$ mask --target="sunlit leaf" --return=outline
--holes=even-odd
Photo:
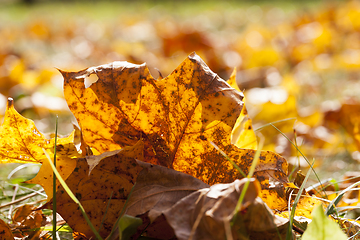
[[[143,144],[140,142],[133,147],[126,147],[120,150],[115,150],[110,153],[105,153],[102,155],[76,159],[76,167],[66,180],[67,184],[73,193],[81,203],[85,209],[88,216],[95,228],[98,230],[104,217],[103,225],[99,234],[104,237],[109,234],[124,205],[129,193],[135,182],[138,174],[142,169],[134,160],[138,158],[141,159]],[[77,204],[73,202],[62,186],[57,188],[57,205],[58,213],[64,218],[74,231],[82,233],[89,237],[93,236],[93,232],[88,225],[79,209]],[[44,207],[51,208],[52,200]]]
[[[30,162],[41,163],[45,156],[43,152],[42,153],[42,148],[48,148],[50,144],[50,141],[46,139],[44,135],[38,131],[35,126],[34,122],[21,116],[14,108],[12,99],[8,100],[7,108],[5,114],[4,121],[0,128],[0,155],[2,163],[9,162],[18,162],[23,163]]]
[[[91,68],[78,72],[62,72],[65,80],[64,85],[65,96],[70,107],[81,126],[85,142],[100,153],[113,150],[131,144],[141,138],[145,145],[145,161],[162,165],[187,173],[207,183],[212,184],[219,182],[231,182],[240,176],[229,162],[224,159],[218,151],[211,146],[210,142],[214,142],[227,153],[231,155],[235,162],[247,171],[253,159],[254,150],[237,149],[231,146],[230,135],[233,127],[242,109],[242,94],[231,87],[210,70],[206,65],[196,54],[192,54],[177,68],[168,77],[156,81],[149,73],[148,68],[144,65],[137,65],[121,62]],[[266,165],[259,166],[263,171],[270,170],[281,171],[280,175],[286,175],[286,161],[271,153],[264,152],[261,158]],[[83,81],[92,74],[96,74],[99,79],[87,88]]]
[[[319,206],[315,207],[312,214],[313,218],[307,229],[304,233],[302,237],[302,239],[307,240],[314,239],[325,240],[345,240],[348,238],[347,237],[336,223],[329,219],[327,217],[324,213],[323,209],[321,205],[317,205]]]
[[[50,200],[53,198],[53,172],[51,167],[48,161],[44,161],[39,171],[35,177],[30,180],[26,181],[26,183],[40,184],[44,189],[47,196],[47,199]],[[59,172],[64,180],[66,180],[74,170],[76,166],[76,159],[65,157],[61,157],[56,159],[56,167]],[[56,186],[57,189],[60,185],[60,183],[57,179]]]
[[[3,124],[0,127],[0,162],[3,163],[13,162],[22,163],[42,163],[45,158],[45,156],[42,150],[43,148],[53,152],[54,139],[47,139],[36,127],[33,121],[22,116],[14,109],[13,100],[9,98]],[[77,151],[73,141],[74,137],[74,132],[65,138],[59,138],[59,143],[57,146],[58,154],[59,156],[74,157],[79,157],[81,156]]]
[[[245,105],[244,105],[240,114],[240,115],[237,120],[232,131],[231,138],[231,142],[239,148],[252,149],[256,150],[257,148],[257,141],[255,133],[252,126],[252,122],[249,116],[248,115]],[[241,92],[237,84],[236,79],[236,67],[228,80],[228,84],[240,92]],[[243,99],[244,103],[245,101],[245,96]]]
[[[242,108],[242,94],[233,89],[209,69],[197,55],[192,54],[169,76],[160,80],[155,80],[149,73],[148,68],[144,65],[137,65],[121,62],[101,66],[74,73],[68,72],[62,72],[65,79],[64,88],[66,98],[81,127],[86,144],[100,152],[109,151],[128,145],[134,144],[138,139],[142,138],[145,144],[145,161],[150,162],[177,169],[209,181],[214,181],[215,176],[208,171],[198,171],[200,164],[205,164],[204,160],[209,158],[212,154],[204,159],[204,154],[213,147],[208,142],[229,141],[232,128]],[[85,88],[84,79],[92,74],[97,74],[98,80],[89,87]],[[92,127],[96,125],[96,130]]]
[[[314,197],[307,195],[305,195],[301,197],[297,205],[296,209],[295,216],[300,217],[304,217],[308,219],[312,219],[312,215],[311,215],[316,205],[323,204],[324,202]],[[280,214],[280,215],[286,218],[290,217],[288,216],[289,212],[287,211],[285,211]]]

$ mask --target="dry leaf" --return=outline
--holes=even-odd
[[[143,233],[154,238],[163,239],[170,239],[174,236],[174,232],[161,214],[173,206],[177,202],[184,197],[199,189],[208,187],[210,186],[191,176],[168,168],[139,161],[136,162],[144,168],[138,176],[135,187],[131,196],[129,197],[125,214],[139,217],[143,220],[143,224],[138,229],[137,234],[132,238],[136,239],[136,237]],[[118,226],[115,226],[115,232],[110,239],[118,239]]]
[[[41,148],[48,148],[50,144],[50,140],[47,140],[43,134],[39,132],[35,126],[34,122],[21,116],[14,108],[13,104],[13,100],[9,98],[5,114],[4,121],[0,128],[0,154],[2,163],[13,162],[23,163],[30,162],[41,163],[45,156]]]
[[[250,150],[239,149],[231,145],[230,138],[232,129],[242,109],[242,94],[231,87],[210,70],[202,60],[195,54],[191,54],[185,61],[168,76],[160,80],[155,80],[150,74],[148,68],[144,65],[137,65],[124,62],[115,62],[111,64],[94,67],[78,72],[62,72],[64,79],[64,91],[69,107],[76,117],[82,130],[85,142],[100,153],[117,149],[124,146],[134,144],[140,138],[144,141],[145,147],[144,158],[146,162],[154,163],[187,173],[209,184],[221,182],[229,182],[242,177],[233,167],[209,142],[213,142],[230,155],[239,166],[246,172],[253,161],[254,151]],[[257,167],[263,170],[272,170],[283,179],[287,171],[286,160],[272,153],[263,152],[260,159],[264,160],[265,165]],[[92,74],[96,74],[99,79],[86,89],[84,80]]]
[[[0,235],[2,240],[14,240],[14,237],[10,228],[1,218],[0,221]]]
[[[128,145],[134,144],[141,136],[145,143],[145,157],[146,161],[177,169],[181,169],[196,176],[207,178],[204,173],[197,173],[196,168],[203,160],[201,154],[211,147],[206,139],[217,142],[221,139],[229,139],[229,135],[242,107],[242,95],[234,90],[209,69],[197,55],[192,54],[169,76],[161,80],[155,80],[149,73],[148,68],[144,65],[138,65],[120,62],[87,69],[76,73],[62,72],[65,80],[64,85],[65,96],[71,109],[76,117],[83,132],[84,138],[88,145],[100,152],[109,151]],[[99,79],[88,88],[84,86],[84,78],[95,73]],[[94,124],[98,125],[97,130],[93,128]]]
[[[46,217],[43,215],[41,210],[37,209],[37,207],[30,205],[24,205],[18,208],[17,208],[12,218],[13,224],[12,230],[15,237],[22,239],[39,239],[44,240],[50,237],[45,233],[38,229],[42,227]]]
[[[231,227],[230,222],[234,216],[234,210],[247,179],[241,179],[229,184],[219,184],[212,186],[208,189],[202,189],[184,198],[177,203],[170,209],[164,212],[166,219],[175,232],[177,239],[223,239],[232,237],[234,239],[246,239],[250,236],[250,239],[275,239],[277,228],[284,239],[285,239],[287,220],[274,216],[271,211],[257,196],[260,189],[258,183],[253,179],[249,180],[250,184],[246,192],[241,208],[236,217],[235,224]]]
[[[143,162],[137,161],[140,166],[144,168],[140,173],[136,181],[136,185],[128,201],[127,209],[125,213],[129,215],[136,216],[140,215],[149,211],[149,217],[151,221],[155,220],[161,213],[174,205],[177,201],[186,196],[199,189],[210,187],[207,184],[189,175],[164,167]]]
[[[33,121],[22,117],[15,109],[13,105],[13,100],[9,97],[7,104],[7,108],[5,114],[4,121],[0,128],[0,163],[7,163],[11,162],[22,163],[42,163],[46,158],[43,152],[43,148],[51,152],[54,148],[54,139],[47,139],[36,127]],[[74,133],[65,138],[58,138],[57,156],[76,157],[82,156],[76,151],[76,148],[73,142],[74,138]]]
[[[252,126],[252,121],[248,115],[248,113],[245,105],[244,105],[232,131],[231,138],[231,142],[239,148],[252,149],[256,150],[257,148],[257,141],[256,136],[254,130]],[[240,92],[241,92],[236,81],[236,68],[235,68],[232,73],[228,81],[228,84],[235,89]],[[243,99],[244,103],[245,101],[245,96]]]
[[[360,109],[360,105],[358,102],[350,101],[349,101],[342,104],[341,108],[333,111],[329,111],[325,113],[325,118],[327,126],[328,125],[333,126],[337,124],[343,126],[352,138],[354,139],[357,149],[360,150],[360,115],[359,113]]]
[[[84,207],[89,218],[97,230],[98,230],[105,215],[104,221],[100,233],[101,236],[105,237],[110,233],[113,224],[119,216],[130,191],[134,184],[138,174],[142,169],[135,161],[136,157],[141,159],[143,145],[141,141],[134,146],[130,147],[126,147],[120,150],[113,151],[112,154],[107,154],[77,159],[77,164],[75,169],[67,179],[66,182],[74,194]],[[85,234],[88,238],[94,235],[77,206],[65,191],[61,185],[57,190],[57,206],[58,212],[71,227],[75,231]],[[52,201],[43,207],[52,209],[51,208]],[[92,170],[90,172],[90,167],[87,162],[90,161]],[[109,201],[109,209],[106,209]]]

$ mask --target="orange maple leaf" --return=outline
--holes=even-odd
[[[231,145],[230,139],[231,131],[242,110],[242,93],[232,88],[208,68],[198,55],[193,53],[165,79],[155,80],[150,74],[145,64],[137,65],[124,62],[119,62],[86,69],[79,72],[67,72],[61,71],[64,77],[64,91],[69,107],[77,119],[82,130],[85,142],[100,153],[117,149],[127,145],[132,145],[141,138],[145,144],[145,161],[169,167],[192,175],[207,183],[212,184],[219,182],[230,182],[241,176],[209,142],[213,142],[231,156],[245,172],[249,169],[255,153],[255,150],[244,150]],[[258,168],[262,171],[269,170],[277,172],[280,176],[273,175],[276,179],[285,178],[287,170],[287,161],[274,153],[262,152],[260,159],[265,159]],[[97,74],[98,80],[89,87],[85,87],[84,80],[92,74]]]

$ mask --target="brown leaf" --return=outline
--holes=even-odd
[[[257,235],[262,234],[263,239],[275,239],[274,237],[266,238],[267,234],[272,234],[277,232],[277,228],[285,228],[279,229],[284,239],[286,232],[282,231],[286,228],[287,220],[274,216],[271,211],[257,196],[260,187],[255,179],[251,179],[241,207],[236,218],[235,224],[231,227],[230,222],[234,215],[234,210],[247,179],[241,179],[229,184],[219,184],[212,186],[208,189],[201,189],[182,199],[171,208],[164,212],[165,217],[172,228],[173,228],[178,239],[223,239],[231,237],[234,239],[246,239],[247,236],[251,239],[259,239]]]
[[[48,236],[38,229],[43,226],[43,223],[46,217],[42,213],[42,211],[37,209],[37,207],[30,205],[24,205],[18,208],[17,208],[12,218],[14,224],[12,230],[16,238],[31,239],[47,239]]]
[[[207,184],[189,175],[164,167],[143,162],[137,161],[139,165],[144,168],[140,173],[136,181],[136,185],[130,198],[127,207],[126,214],[134,216],[140,215],[149,211],[149,215],[151,222],[164,211],[171,207],[182,198],[199,189],[210,187]]]
[[[95,228],[99,229],[104,216],[106,216],[99,234],[104,237],[110,233],[113,224],[119,216],[130,191],[134,184],[137,176],[142,169],[136,162],[135,159],[142,159],[143,145],[141,141],[134,146],[125,148],[100,155],[77,159],[76,168],[67,179],[66,182],[73,193],[81,203],[85,209],[88,216]],[[83,217],[77,205],[68,195],[62,186],[57,189],[57,206],[58,212],[71,227],[74,231],[82,233],[89,237],[93,236],[93,233]],[[52,201],[44,207],[51,208]],[[107,210],[107,205],[110,200],[109,208]],[[87,163],[90,162],[90,167]]]
[[[260,198],[256,198],[254,202],[249,206],[247,210],[243,216],[243,219],[239,219],[239,223],[243,222],[248,233],[249,239],[256,240],[271,240],[286,239],[287,231],[289,227],[289,223],[288,219],[283,218],[273,214],[271,210]],[[296,239],[294,233],[292,233],[292,239]]]
[[[139,161],[137,162],[143,169],[138,176],[132,195],[129,198],[125,214],[142,218],[143,224],[138,229],[138,236],[144,231],[147,236],[160,239],[169,239],[175,235],[172,229],[161,214],[173,206],[177,202],[184,197],[199,189],[210,187],[208,185],[190,175],[179,172],[168,168]],[[117,226],[111,239],[117,239],[118,235]]]
[[[2,240],[14,240],[14,237],[10,228],[1,218],[0,221],[0,235]]]
[[[351,101],[349,100],[341,105],[341,108],[333,111],[329,111],[325,113],[325,124],[331,127],[333,127],[337,125],[343,126],[345,129],[354,140],[355,143],[358,150],[360,150],[360,113],[359,115],[360,109],[360,103],[355,101]]]

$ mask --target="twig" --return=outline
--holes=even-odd
[[[14,192],[13,194],[12,201],[15,201],[16,195],[18,191],[19,187],[18,183],[17,185],[16,183]],[[8,218],[11,219],[12,212],[13,208],[13,205],[10,205],[9,213],[8,214]]]
[[[8,203],[4,204],[0,206],[0,209],[7,207],[20,202],[35,196],[39,194],[45,190],[40,190],[40,191],[32,193],[28,195],[18,199],[12,201]]]

